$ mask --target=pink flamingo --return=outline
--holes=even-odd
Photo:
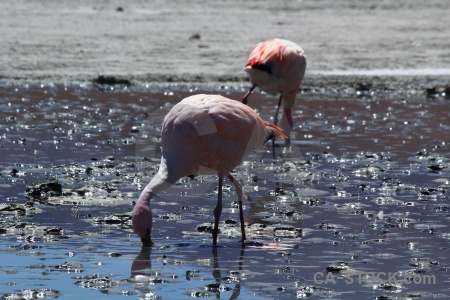
[[[150,204],[152,198],[171,186],[182,177],[198,174],[215,174],[219,175],[218,186],[218,200],[214,212],[213,246],[217,244],[218,224],[222,209],[222,187],[223,177],[227,176],[235,187],[239,202],[242,240],[245,241],[245,234],[242,205],[242,187],[229,172],[237,166],[253,151],[271,138],[286,138],[281,129],[274,125],[264,121],[248,106],[240,102],[217,95],[202,95],[189,96],[173,107],[165,117],[162,128],[162,156],[158,172],[140,194],[132,213],[132,223],[134,230],[141,239],[144,246],[151,246],[152,214]]]
[[[278,104],[274,120],[275,125],[278,125],[278,118],[279,110],[282,100],[284,100],[284,112],[280,121],[280,126],[288,136],[293,126],[292,109],[295,103],[296,97],[304,76],[306,68],[306,59],[305,54],[301,47],[291,41],[280,39],[273,39],[259,43],[250,51],[247,62],[244,69],[249,75],[252,86],[247,94],[243,97],[242,101],[245,105],[249,96],[255,87],[258,86],[264,91],[275,94],[281,93]]]

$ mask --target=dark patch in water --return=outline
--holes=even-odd
[[[113,77],[115,76],[109,76],[101,75],[91,81],[95,84],[98,85],[122,85],[129,86],[132,84],[131,83],[128,79]]]
[[[48,199],[48,197],[53,196],[61,196],[62,194],[62,185],[54,178],[52,178],[49,182],[41,184],[37,184],[33,186],[27,188],[26,193],[28,196],[42,200]]]

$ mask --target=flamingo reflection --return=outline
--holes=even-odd
[[[163,279],[157,279],[159,273],[153,270],[152,269],[152,263],[151,259],[152,247],[142,247],[141,252],[136,257],[131,266],[131,275],[130,280],[133,284],[140,299],[158,298],[155,292],[154,284],[156,283],[163,284],[168,282]],[[214,293],[217,299],[222,299],[222,293],[231,291],[229,290],[231,289],[221,283],[226,280],[227,284],[234,281],[235,285],[232,289],[232,293],[229,299],[238,299],[240,295],[241,289],[240,276],[242,276],[243,265],[245,250],[245,244],[241,244],[239,254],[238,267],[237,271],[232,271],[230,276],[222,276],[222,272],[220,266],[220,262],[219,247],[212,247],[212,260],[213,264],[211,269],[212,275],[215,281],[214,283],[202,286],[201,290],[206,290],[211,293]],[[191,280],[188,277],[187,280]]]

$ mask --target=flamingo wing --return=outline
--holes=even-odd
[[[169,173],[175,173],[180,177],[192,174],[213,174],[226,175],[253,151],[264,142],[266,133],[264,121],[249,107],[237,101],[217,95],[197,95],[185,99],[175,106],[165,119],[162,142],[163,154],[167,159]]]

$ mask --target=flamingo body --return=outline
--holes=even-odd
[[[141,238],[144,245],[148,246],[152,244],[150,237],[152,226],[152,219],[150,201],[154,195],[158,194],[172,185],[182,177],[199,174],[217,174],[219,178],[219,195],[218,204],[214,210],[215,220],[215,227],[217,227],[221,209],[221,194],[222,178],[227,175],[236,188],[241,206],[242,187],[229,173],[237,166],[253,151],[271,138],[285,138],[280,128],[262,120],[251,108],[238,101],[233,100],[217,95],[195,95],[184,99],[172,108],[163,121],[161,143],[162,141],[162,157],[158,172],[142,192],[132,212],[132,222],[134,230]],[[218,228],[215,228],[215,236],[213,232],[213,243],[216,244]],[[243,216],[241,208],[241,226],[244,240]]]
[[[292,109],[295,103],[297,93],[301,85],[306,69],[306,58],[305,53],[301,47],[291,41],[280,39],[273,39],[259,43],[250,51],[247,62],[244,69],[249,75],[252,86],[251,90],[244,96],[243,103],[246,103],[249,95],[253,89],[257,86],[262,90],[274,94],[281,94],[279,106],[283,98],[284,111],[280,125],[285,133],[289,133],[293,125],[292,116]],[[278,116],[278,109],[275,118],[277,124]]]

